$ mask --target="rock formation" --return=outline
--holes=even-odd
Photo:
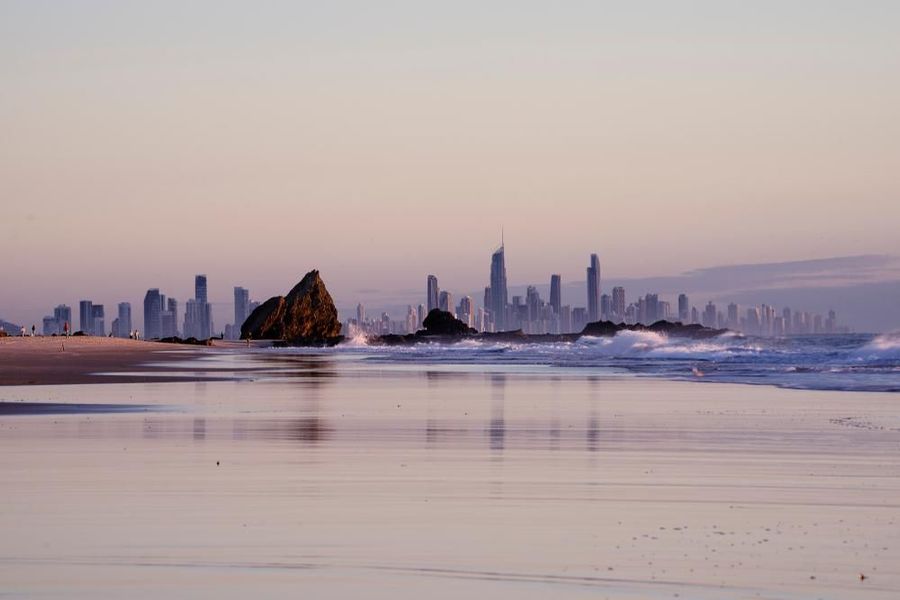
[[[422,335],[430,336],[437,335],[465,335],[478,333],[475,329],[468,327],[465,323],[460,320],[455,318],[450,312],[443,311],[439,309],[432,309],[428,314],[423,321],[425,332],[418,332]]]
[[[341,326],[336,308],[317,270],[312,270],[285,296],[277,296],[269,299],[254,310],[248,317],[241,327],[241,339],[263,339],[278,340],[297,345],[316,345],[333,344],[340,340]]]

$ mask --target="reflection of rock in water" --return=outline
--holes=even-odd
[[[206,435],[206,420],[203,418],[195,418],[193,421],[193,438],[196,440],[201,440],[205,439]]]
[[[489,432],[490,448],[493,450],[504,450],[506,431],[505,424],[504,411],[506,384],[506,376],[502,374],[491,375],[492,407],[492,414],[489,426]]]
[[[321,419],[315,416],[309,417],[286,419],[243,419],[234,421],[233,432],[233,439],[259,439],[275,441],[298,441],[314,444],[326,440],[330,432]]]
[[[587,442],[587,449],[592,452],[597,451],[599,438],[599,424],[596,415],[592,412],[588,420],[586,436]]]

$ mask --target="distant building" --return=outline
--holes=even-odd
[[[446,291],[441,291],[439,295],[439,309],[446,312],[450,312],[452,314],[454,310],[452,294]]]
[[[684,323],[688,323],[690,317],[690,313],[689,300],[686,294],[683,293],[678,295],[678,318],[680,322]]]
[[[91,306],[92,318],[92,328],[91,335],[100,336],[105,336],[104,306],[95,304]]]
[[[131,304],[128,302],[122,302],[117,305],[117,317],[115,321],[116,325],[112,332],[115,337],[125,338],[129,337],[132,331],[132,327]]]
[[[161,337],[161,314],[163,310],[162,297],[158,288],[152,288],[146,292],[143,305],[144,311],[144,330],[143,337],[148,340],[153,339],[157,339]]]
[[[549,298],[550,305],[555,314],[559,315],[561,307],[561,274],[551,274],[550,293],[550,300]]]
[[[613,320],[620,322],[625,320],[626,307],[625,290],[623,287],[618,286],[613,288],[612,293],[612,306],[611,308]]]
[[[426,300],[427,306],[427,311],[430,312],[435,309],[440,307],[438,279],[435,275],[428,275],[427,280]]]
[[[93,303],[89,300],[83,300],[79,302],[79,327],[82,332],[88,335],[93,335],[94,324],[93,323]]]
[[[501,246],[492,254],[490,274],[490,299],[491,303],[490,308],[491,317],[493,321],[495,331],[504,331],[507,327],[507,312],[508,298],[507,277],[505,265],[505,246],[501,240]]]
[[[472,327],[474,322],[475,316],[473,313],[473,304],[471,296],[465,296],[461,298],[458,308],[457,306],[457,318],[465,323],[470,327]]]
[[[718,316],[716,307],[713,302],[709,301],[704,311],[702,319],[702,324],[707,327],[715,328],[717,325]]]
[[[234,300],[234,325],[233,330],[237,332],[235,338],[239,337],[240,328],[246,320],[250,313],[249,308],[250,303],[249,294],[249,290],[243,287],[236,286],[233,288]]]
[[[601,320],[611,320],[611,299],[610,295],[606,294],[601,294],[600,299],[600,316]]]
[[[590,259],[590,263],[586,273],[587,301],[588,319],[592,322],[600,320],[600,277],[601,279],[599,259],[597,254],[591,254]]]

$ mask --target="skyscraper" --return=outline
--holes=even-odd
[[[589,322],[594,322],[600,320],[600,266],[597,254],[591,254],[590,259],[590,265],[587,269],[587,288],[588,318]]]
[[[148,289],[145,295],[144,302],[144,335],[145,339],[160,338],[161,328],[162,299],[158,288]]]
[[[678,318],[680,322],[684,323],[688,323],[690,314],[689,299],[686,294],[683,293],[678,295]]]
[[[435,275],[428,275],[427,280],[427,308],[428,312],[436,308],[439,308],[439,292],[438,280]]]
[[[607,294],[601,294],[600,299],[600,315],[602,320],[610,320],[611,304],[611,297]]]
[[[626,312],[625,289],[622,287],[618,286],[613,288],[612,293],[612,305],[611,310],[613,314],[613,320],[620,322],[624,321]]]
[[[507,311],[508,297],[507,278],[505,264],[505,247],[501,241],[501,246],[492,254],[490,275],[491,301],[490,309],[495,331],[503,331],[507,325],[507,320],[506,315]]]
[[[447,312],[453,313],[454,309],[452,295],[449,291],[441,291],[439,295],[439,306],[440,310]]]
[[[131,306],[129,302],[123,302],[118,304],[118,319],[117,331],[113,332],[117,337],[127,337],[132,330]]]
[[[204,304],[208,302],[207,287],[207,278],[205,274],[199,274],[195,276],[195,299],[200,303]]]
[[[557,274],[551,275],[550,292],[550,305],[556,315],[560,315],[561,303],[561,275]]]
[[[93,322],[93,303],[89,300],[83,300],[79,302],[79,327],[82,332],[88,335],[93,335],[93,331],[94,327]]]
[[[249,291],[245,288],[236,285],[233,290],[234,294],[234,327],[237,331],[239,333],[241,327],[246,319],[249,315]]]
[[[468,296],[465,296],[461,298],[457,311],[457,318],[465,323],[469,326],[472,327],[474,321],[473,306],[472,298]]]

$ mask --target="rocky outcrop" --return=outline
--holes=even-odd
[[[610,321],[600,321],[588,323],[582,331],[580,335],[599,337],[610,337],[621,331],[648,331],[674,337],[684,337],[698,339],[705,339],[719,336],[727,332],[727,329],[718,329],[710,328],[697,324],[691,324],[685,325],[679,322],[672,322],[661,320],[649,325],[638,324],[628,325],[621,323],[617,324]]]
[[[336,308],[317,270],[313,270],[306,274],[300,282],[285,296],[277,296],[269,299],[254,310],[248,317],[241,327],[241,339],[259,339],[280,340],[295,345],[316,345],[333,344],[340,340],[341,326]]]
[[[477,330],[469,327],[463,322],[455,317],[449,312],[443,311],[439,309],[432,309],[428,314],[423,321],[424,332],[418,332],[419,334],[428,336],[441,335],[463,335],[476,334]]]
[[[560,334],[525,334],[521,330],[498,332],[478,332],[452,317],[449,313],[433,310],[424,323],[427,328],[414,334],[377,336],[369,341],[374,344],[397,345],[409,345],[424,342],[453,344],[464,340],[474,340],[497,343],[549,343],[574,342],[583,336],[600,337],[612,337],[622,331],[648,331],[672,337],[683,337],[697,339],[708,339],[727,333],[727,329],[714,329],[695,324],[685,325],[679,322],[659,321],[647,326],[641,324],[627,325],[623,323],[616,324],[610,321],[600,321],[589,323],[580,333]],[[429,320],[435,314],[430,327]]]

